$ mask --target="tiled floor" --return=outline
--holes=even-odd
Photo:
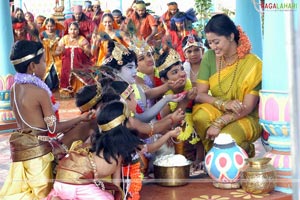
[[[9,137],[10,134],[0,134],[0,186],[1,188],[5,179],[6,178],[10,163],[10,152],[9,145],[8,141]]]
[[[174,187],[169,187],[161,186],[155,183],[155,179],[148,179],[144,181],[143,187],[141,193],[141,200],[157,200],[155,199],[164,200],[208,200],[212,199],[217,200],[244,199],[283,199],[285,200],[292,199],[292,196],[279,192],[274,191],[269,194],[263,195],[254,195],[248,194],[241,189],[228,190],[220,189],[215,188],[212,184],[212,181],[209,176],[202,175],[198,177],[190,178],[187,185]],[[9,139],[9,133],[1,133],[0,136],[0,188],[1,188],[6,177],[10,162],[10,155],[8,139]],[[69,119],[75,116],[81,112],[75,107],[74,100],[64,100],[60,102],[60,113],[61,119]],[[263,148],[260,142],[256,142],[257,155],[262,155],[265,153]]]

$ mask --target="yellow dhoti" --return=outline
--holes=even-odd
[[[46,155],[26,161],[20,162],[15,162],[11,163],[10,169],[7,177],[3,187],[0,192],[0,199],[10,200],[29,199],[27,200],[40,199],[46,197],[51,190],[53,182],[52,169],[52,162],[54,158],[51,152]]]
[[[9,172],[3,187],[0,192],[0,199],[10,200],[29,199],[27,200],[40,199],[46,197],[50,191],[53,185],[52,164],[54,157],[51,151],[51,145],[47,142],[40,141],[38,138],[39,135],[43,136],[45,133],[41,132],[37,132],[33,130],[27,131],[17,131],[13,133],[10,138],[11,155],[13,160],[11,164]]]

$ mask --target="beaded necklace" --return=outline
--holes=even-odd
[[[199,67],[196,72],[193,71],[192,66],[191,64],[190,68],[190,72],[191,72],[190,76],[190,80],[193,82],[196,82],[199,70]]]
[[[103,182],[99,179],[98,180],[98,176],[96,164],[94,160],[93,156],[91,152],[88,152],[88,158],[92,167],[94,175],[94,177],[93,181],[96,186],[100,188],[101,188],[102,191],[105,191],[105,187]]]
[[[222,62],[223,64],[222,60],[224,60],[225,63],[224,57],[223,59],[223,55],[220,59],[218,69],[218,83],[219,91],[224,95],[226,95],[229,91],[233,85],[233,83],[235,79],[237,71],[239,60],[239,58],[236,62],[236,63],[233,76],[232,80],[228,89],[224,92],[221,86],[220,76],[221,76],[220,72],[223,67]]]

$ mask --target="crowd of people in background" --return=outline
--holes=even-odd
[[[91,66],[98,67],[102,65],[107,52],[107,43],[108,39],[113,39],[127,47],[131,45],[134,37],[147,43],[155,50],[155,54],[159,55],[161,49],[166,48],[170,45],[180,53],[181,60],[185,62],[185,57],[182,50],[182,40],[191,33],[199,35],[192,27],[192,23],[197,21],[195,10],[191,9],[186,12],[180,12],[176,2],[172,2],[168,3],[168,9],[161,17],[150,14],[146,7],[150,4],[140,1],[134,1],[131,7],[128,8],[125,16],[121,11],[117,9],[110,11],[101,9],[100,1],[95,1],[85,1],[84,5],[74,5],[72,8],[72,17],[63,21],[58,21],[52,17],[35,16],[29,12],[24,13],[22,9],[16,8],[12,14],[12,18],[14,41],[23,40],[39,41],[43,42],[46,53],[47,72],[44,78],[48,86],[53,90],[60,89],[61,97],[66,98],[71,97],[84,85],[88,84],[87,79],[91,78],[84,76],[85,72],[91,72]]]
[[[7,181],[0,192],[0,196],[57,199],[86,199],[98,197],[104,199],[140,199],[139,193],[142,186],[142,173],[146,177],[153,172],[152,162],[156,157],[168,154],[181,154],[193,162],[190,175],[193,176],[203,172],[203,161],[205,153],[209,151],[215,138],[223,131],[231,135],[250,157],[254,157],[254,147],[252,143],[258,138],[262,130],[258,122],[257,106],[258,102],[258,91],[261,86],[261,60],[251,53],[251,44],[245,33],[226,14],[218,14],[212,17],[205,27],[206,48],[203,44],[203,37],[193,27],[193,23],[197,21],[196,12],[191,8],[185,12],[181,11],[176,2],[169,2],[167,11],[161,16],[155,16],[147,10],[148,4],[140,0],[136,0],[124,13],[117,9],[110,11],[101,9],[100,1],[85,1],[85,5],[74,5],[72,17],[61,22],[52,17],[35,16],[29,12],[24,13],[21,8],[16,8],[12,16],[14,44],[10,58],[17,72],[16,81],[13,87],[12,104],[20,130],[13,133],[10,141],[12,147],[13,161]],[[54,96],[55,91],[59,93],[59,98],[75,98],[76,105],[82,113],[79,117],[60,123]],[[14,185],[13,179],[25,180],[31,174],[26,186]],[[27,158],[17,150],[28,150]],[[31,140],[35,141],[36,146],[25,143]],[[30,151],[37,146],[41,148],[35,151]],[[55,179],[54,184],[48,179]],[[42,99],[38,96],[49,96]],[[51,169],[54,162],[55,170]],[[44,180],[35,182],[38,178]]]

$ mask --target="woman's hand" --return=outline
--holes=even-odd
[[[63,47],[65,46],[58,46],[55,51],[53,56],[56,56],[62,54],[65,48]]]
[[[231,111],[238,115],[240,115],[241,112],[245,109],[245,105],[243,105],[243,103],[238,100],[232,100],[228,101],[225,105],[225,109],[228,111]]]
[[[213,126],[210,126],[207,130],[206,135],[206,139],[214,140],[219,134],[221,130],[222,129],[217,128]]]
[[[100,41],[100,37],[99,34],[98,34],[94,32],[95,33],[92,33],[91,41],[93,42],[90,42],[94,45],[98,45]]]

